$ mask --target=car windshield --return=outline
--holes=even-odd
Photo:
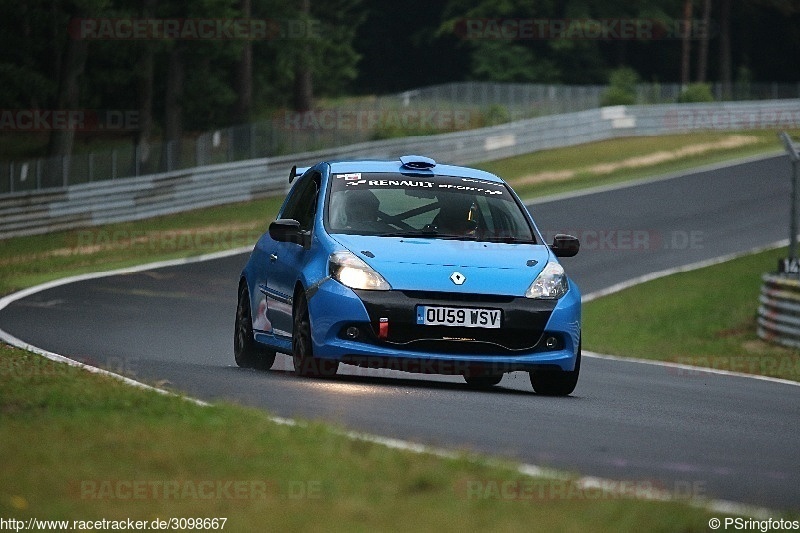
[[[352,173],[333,175],[327,207],[325,224],[330,233],[385,236],[436,238],[489,241],[536,243],[534,233],[522,209],[505,184],[465,177],[404,175],[396,173]]]

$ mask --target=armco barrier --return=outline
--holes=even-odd
[[[764,274],[758,311],[758,336],[766,341],[778,343],[789,347],[800,348],[800,279],[774,274]]]
[[[173,172],[75,185],[64,188],[9,194],[0,197],[0,239],[114,222],[121,222],[272,195],[284,194],[288,186],[288,172],[292,165],[305,166],[319,161],[347,158],[394,158],[406,154],[424,154],[444,163],[466,164],[499,159],[549,148],[568,146],[616,137],[685,132],[694,130],[785,129],[800,127],[800,100],[785,100],[707,104],[620,106],[529,119],[487,128],[423,137],[407,137],[368,142],[318,151],[193,168]]]

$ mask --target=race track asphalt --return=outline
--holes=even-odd
[[[566,399],[534,395],[525,373],[507,374],[499,386],[489,391],[471,391],[460,377],[424,376],[340,366],[340,375],[328,381],[294,377],[289,357],[280,356],[270,372],[235,368],[231,348],[238,276],[248,256],[238,256],[83,281],[52,288],[18,300],[0,312],[0,328],[33,345],[149,382],[156,382],[205,400],[226,400],[263,408],[278,416],[326,420],[354,430],[448,448],[477,451],[582,474],[652,486],[678,494],[726,500],[779,509],[800,509],[800,386],[653,365],[586,357],[576,392]],[[788,236],[789,162],[784,156],[770,158],[573,197],[534,203],[530,207],[543,233],[571,232],[583,240],[580,255],[561,261],[585,294],[646,274],[773,243]]]

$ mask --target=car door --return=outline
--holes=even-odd
[[[272,241],[267,258],[268,263],[266,281],[264,290],[267,302],[267,316],[273,328],[273,335],[291,337],[292,325],[292,303],[294,288],[300,272],[309,259],[311,250],[298,243]],[[320,178],[318,173],[311,173],[303,176],[293,189],[279,218],[297,220],[302,230],[312,232],[316,210],[319,188]]]

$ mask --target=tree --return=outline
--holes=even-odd
[[[443,11],[445,19],[439,29],[439,34],[459,34],[463,40],[462,47],[466,48],[470,56],[470,67],[469,78],[484,81],[545,82],[558,82],[561,76],[556,64],[547,57],[552,54],[551,42],[541,36],[531,39],[504,34],[499,24],[504,20],[545,19],[556,17],[555,3],[549,0],[533,3],[526,0],[510,0],[500,3],[490,0],[483,0],[477,3],[464,0],[450,0]]]
[[[692,34],[691,33],[692,24],[693,0],[684,0],[683,8],[682,27],[682,31],[681,78],[681,83],[685,88],[690,82],[690,69],[691,47]]]
[[[184,52],[182,43],[177,43],[168,51],[167,74],[164,114],[165,150],[162,154],[161,170],[170,170],[180,166],[182,151],[183,115],[184,68]]]
[[[85,70],[89,45],[87,41],[68,34],[67,29],[69,20],[72,16],[80,18],[91,12],[105,8],[105,2],[101,0],[80,0],[74,4],[63,6],[66,10],[57,13],[53,19],[64,26],[57,30],[55,43],[61,44],[52,48],[55,57],[54,63],[57,67],[58,88],[54,99],[51,103],[53,109],[62,110],[74,110],[80,108],[81,96],[81,90],[80,79]],[[72,152],[75,135],[75,130],[71,128],[55,128],[50,131],[47,151],[49,156],[69,156]]]
[[[705,83],[707,76],[708,54],[710,35],[711,11],[711,0],[703,0],[703,4],[702,25],[700,37],[700,47],[698,55],[697,74],[696,78],[698,83]]]
[[[152,140],[154,125],[153,115],[156,44],[148,41],[138,45],[139,54],[136,71],[137,103],[139,122],[139,128],[136,135],[135,144],[137,151],[135,155],[138,159],[136,166],[145,170],[150,162]],[[156,0],[142,0],[141,15],[144,19],[151,18],[155,12]]]
[[[722,98],[726,100],[731,98],[732,94],[732,64],[731,51],[730,28],[731,0],[721,0],[720,5],[720,36],[719,51],[720,79],[722,87]]]
[[[298,48],[299,52],[296,56],[294,67],[294,76],[293,107],[295,111],[304,112],[312,108],[313,104],[313,86],[311,50],[308,41]],[[299,0],[300,4],[299,14],[304,20],[309,21],[310,17],[311,7],[310,0]]]
[[[253,47],[252,40],[246,40],[243,44],[240,56],[236,66],[236,79],[235,83],[237,96],[234,113],[237,122],[240,123],[250,122],[253,102]],[[239,7],[243,18],[248,19],[252,16],[252,11],[251,0],[241,0]]]
[[[69,39],[66,46],[59,78],[59,86],[54,108],[58,110],[71,110],[78,109],[80,100],[80,91],[79,78],[83,74],[86,62],[88,43],[84,41]],[[67,156],[71,155],[75,134],[75,130],[71,128],[57,128],[50,131],[48,155],[53,156]]]
[[[56,10],[38,3],[18,2],[14,0],[0,0],[0,10],[3,14],[4,29],[0,34],[0,101],[5,108],[37,108],[49,105],[57,91],[58,73],[56,54],[52,52],[50,43],[55,42],[62,43],[58,36],[52,34],[52,29],[59,25],[51,19],[58,16]]]

